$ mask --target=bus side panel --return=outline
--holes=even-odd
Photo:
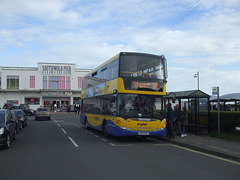
[[[113,93],[113,91],[117,89],[118,83],[118,79],[114,79],[114,80],[109,81],[104,84],[106,84],[105,87],[105,94],[109,94]]]
[[[80,122],[83,126],[85,122],[85,113],[80,113]]]
[[[113,121],[109,120],[107,120],[108,126],[108,130],[107,132],[112,135],[115,136],[137,136],[140,134],[138,133],[142,133],[145,134],[143,133],[149,134],[146,136],[166,136],[166,127],[162,128],[162,130],[152,131],[142,131],[126,130],[124,129],[119,126],[116,126],[116,125]]]

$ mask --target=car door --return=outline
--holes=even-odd
[[[15,129],[15,124],[14,119],[10,111],[7,111],[7,124],[9,131],[11,139],[14,137]]]

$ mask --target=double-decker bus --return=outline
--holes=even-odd
[[[164,55],[157,56],[159,55],[131,52],[121,52],[87,74],[83,79],[83,88],[81,96],[82,100],[80,116],[80,122],[84,125],[87,130],[90,127],[102,131],[105,138],[109,135],[118,136],[166,136],[166,120],[164,115],[165,109],[164,98],[166,94],[167,64]]]

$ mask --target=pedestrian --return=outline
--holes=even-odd
[[[173,123],[174,119],[174,112],[171,106],[171,103],[169,103],[166,105],[167,111],[167,119],[166,117],[167,123],[167,135],[169,138],[173,138],[174,140],[175,136]]]
[[[175,120],[176,134],[177,135],[181,136],[182,135],[181,124],[181,109],[180,111],[179,106],[178,103],[175,107],[174,116],[175,114]]]
[[[182,110],[181,115],[182,129],[182,133],[181,137],[183,137],[187,136],[186,131],[186,127],[188,119],[188,112],[187,112],[185,107],[183,107]]]

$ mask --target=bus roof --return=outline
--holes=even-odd
[[[85,75],[85,77],[86,77],[95,72],[102,67],[114,60],[118,58],[119,58],[120,54],[126,54],[124,53],[129,54],[139,54],[146,55],[159,56],[157,55],[144,53],[134,52],[121,52],[119,53],[111,58],[111,59],[108,60],[102,64],[95,68]]]
[[[86,77],[98,70],[100,68],[104,66],[114,60],[119,57],[120,53],[119,53],[107,61],[95,68],[85,75],[85,77]]]

